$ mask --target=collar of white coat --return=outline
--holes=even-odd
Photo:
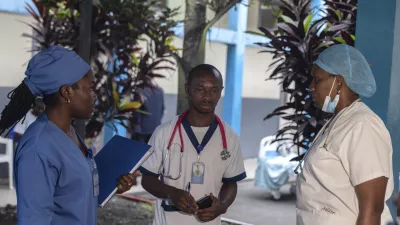
[[[356,99],[352,104],[347,107],[343,109],[334,117],[333,117],[329,120],[328,120],[317,134],[314,139],[309,148],[306,152],[304,156],[299,162],[298,166],[296,167],[295,172],[300,168],[302,171],[301,164],[302,162],[306,160],[308,154],[316,141],[324,130],[324,129],[328,129],[331,122],[333,123],[332,127],[328,132],[326,139],[330,136],[329,135],[333,129],[335,124],[339,119],[342,116],[347,114],[354,105],[361,101],[361,99]],[[327,141],[325,140],[324,140],[325,142]]]

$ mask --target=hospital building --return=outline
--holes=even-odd
[[[275,117],[265,121],[263,120],[265,116],[281,104],[280,86],[277,81],[265,81],[269,76],[267,70],[271,61],[271,55],[267,53],[259,53],[260,47],[253,44],[257,42],[266,42],[267,38],[245,33],[245,31],[258,31],[258,27],[274,27],[272,10],[264,5],[259,1],[250,1],[248,6],[242,5],[235,11],[225,15],[211,29],[208,36],[205,61],[217,67],[224,76],[224,82],[234,83],[242,87],[242,90],[225,85],[222,97],[217,108],[217,114],[224,119],[230,118],[228,122],[239,133],[244,158],[252,158],[257,157],[260,140],[266,136],[273,135],[279,125],[279,119]],[[8,102],[7,94],[23,80],[26,67],[29,60],[32,56],[31,50],[33,45],[32,40],[21,35],[25,33],[32,34],[32,29],[22,22],[32,23],[33,19],[25,9],[25,0],[0,0],[0,26],[2,31],[0,35],[0,67],[2,71],[0,75],[0,110]],[[165,93],[164,101],[166,109],[163,121],[169,120],[176,115],[178,82],[178,76],[177,72],[164,71],[165,78],[155,80],[163,89]],[[185,11],[184,0],[166,0],[166,4],[171,8],[180,7],[180,13],[175,20],[183,20]],[[183,25],[175,27],[176,37],[173,44],[180,49],[183,43]],[[211,10],[206,14],[210,20],[213,14]],[[236,27],[228,26],[233,22],[237,22]],[[244,50],[235,52],[234,48]]]

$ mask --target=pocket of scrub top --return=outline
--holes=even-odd
[[[315,156],[316,157],[321,160],[334,160],[339,161],[339,159],[335,154],[330,151],[331,150],[331,146],[332,145],[328,144],[325,146],[322,144],[317,148]]]
[[[354,218],[346,218],[342,216],[328,212],[323,209],[312,209],[312,211],[307,211],[297,210],[297,224],[306,225],[354,225],[356,221]]]
[[[316,209],[312,212],[314,213],[315,217],[320,223],[317,224],[338,225],[338,224],[345,225],[353,225],[356,221],[355,222],[354,218],[346,218],[339,215],[332,211],[330,208],[322,207],[321,209],[317,210]]]
[[[325,149],[322,144],[322,143],[312,152],[310,152],[310,154],[305,165],[308,168],[312,170],[316,169],[319,171],[329,171],[331,168],[331,163],[336,161],[340,161],[338,157],[336,155],[326,149],[329,149],[329,144]]]

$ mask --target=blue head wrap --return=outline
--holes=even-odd
[[[334,45],[323,51],[315,62],[315,64],[325,71],[333,75],[341,75],[344,79],[347,86],[354,92],[362,96],[371,97],[376,91],[376,85],[374,77],[372,72],[370,66],[364,56],[355,48],[348,45],[342,44],[337,44],[339,45]]]
[[[29,62],[27,69],[25,73],[26,77],[24,82],[33,94],[37,96],[51,94],[57,92],[62,86],[71,85],[77,82],[91,70],[90,66],[78,55],[74,51],[58,46],[50,46],[49,48],[42,50],[34,56]]]

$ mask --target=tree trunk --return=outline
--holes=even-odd
[[[206,5],[205,1],[201,0],[186,0],[186,6],[184,28],[183,53],[182,57],[185,65],[181,65],[181,67],[179,70],[178,86],[178,90],[177,113],[179,114],[188,108],[188,103],[186,97],[185,89],[185,85],[186,79],[191,68],[199,64],[204,63],[205,57],[205,48],[200,46],[206,42],[201,43],[202,35],[203,31],[206,26]]]
[[[79,37],[78,52],[81,57],[87,62],[90,64],[90,57],[91,35],[91,31],[92,9],[92,0],[83,0],[85,1],[81,1],[79,6],[81,14],[80,19],[81,21],[80,26]],[[75,124],[75,128],[78,134],[83,138],[85,138],[85,121],[83,120],[77,120]]]

